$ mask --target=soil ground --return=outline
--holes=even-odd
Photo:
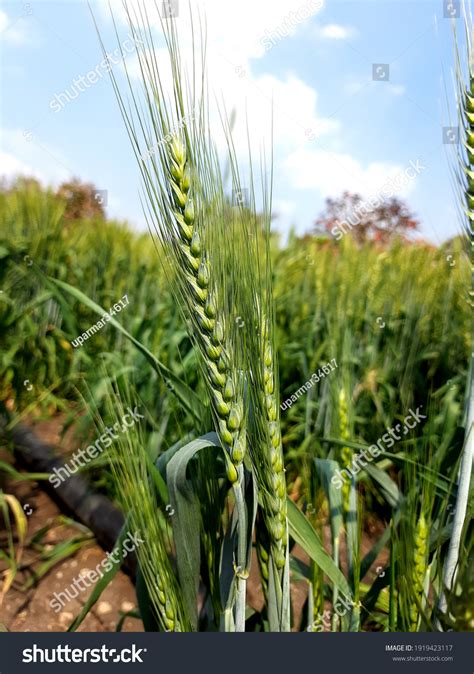
[[[64,632],[82,608],[91,590],[87,589],[66,604],[62,610],[56,612],[50,604],[55,592],[60,592],[69,587],[75,578],[95,568],[105,557],[105,552],[93,539],[67,558],[59,562],[29,588],[23,587],[38,571],[42,562],[41,555],[34,543],[34,536],[45,527],[49,527],[42,540],[46,551],[59,543],[67,541],[81,533],[77,528],[63,524],[59,507],[36,482],[8,479],[3,486],[3,492],[13,494],[20,501],[28,520],[27,542],[21,560],[21,569],[0,607],[0,622],[10,631],[20,632],[31,631]],[[135,589],[131,579],[120,570],[77,630],[84,632],[107,632],[115,630],[122,614],[136,609]],[[38,437],[58,450],[62,425],[62,418],[31,424]],[[126,617],[121,631],[143,631],[141,620],[131,617]],[[73,449],[73,438],[70,432],[61,443],[61,452]],[[0,458],[11,463],[11,456],[4,453]],[[3,543],[4,532],[0,536]]]

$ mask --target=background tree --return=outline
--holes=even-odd
[[[57,195],[66,201],[65,221],[73,221],[81,219],[89,219],[96,218],[105,219],[105,214],[103,200],[103,194],[91,183],[84,183],[75,178],[70,181],[62,183],[58,188]]]
[[[417,229],[419,225],[418,221],[405,203],[396,197],[383,200],[381,198],[369,200],[363,199],[361,195],[345,191],[339,198],[327,198],[325,208],[320,216],[315,222],[315,233],[319,234],[324,231],[340,239],[342,235],[348,233],[354,237],[357,242],[362,243],[371,240],[386,243],[396,237],[408,238],[408,233]]]

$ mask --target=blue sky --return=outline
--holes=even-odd
[[[240,0],[202,0],[191,3],[205,8],[208,23],[210,87],[221,92],[228,108],[235,108],[243,129],[244,111],[248,111],[252,140],[268,142],[272,102],[274,122],[274,195],[275,227],[286,233],[292,224],[300,233],[309,230],[323,207],[326,196],[338,196],[345,188],[373,196],[389,181],[402,177],[411,164],[420,168],[396,193],[407,202],[422,223],[421,236],[437,244],[459,230],[445,151],[453,148],[443,144],[442,127],[448,125],[445,88],[453,98],[451,29],[441,0],[383,2],[331,0],[318,10],[316,0]],[[139,175],[106,73],[56,112],[51,106],[55,95],[72,90],[73,80],[101,66],[102,56],[87,4],[78,0],[55,2],[34,1],[0,3],[2,101],[0,174],[10,177],[19,172],[32,174],[54,185],[75,175],[108,192],[108,215],[129,221],[133,228],[142,229],[145,225],[139,199]],[[108,50],[112,51],[117,45],[105,2],[91,2]],[[128,35],[122,18],[120,3],[114,3],[122,42]],[[384,64],[377,71],[383,79],[389,64],[389,80],[373,81],[373,64]],[[178,21],[186,35],[185,2],[181,2]],[[127,57],[133,73],[134,51]],[[242,158],[246,148],[240,143]]]

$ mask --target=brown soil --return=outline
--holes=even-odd
[[[91,591],[87,588],[67,603],[61,611],[55,612],[50,603],[55,592],[61,592],[70,586],[74,579],[97,566],[105,557],[105,552],[93,539],[72,555],[56,564],[51,570],[29,589],[23,587],[38,569],[42,561],[39,550],[32,543],[33,537],[44,527],[49,527],[42,540],[47,549],[81,533],[77,528],[65,525],[58,519],[61,513],[58,507],[36,482],[7,479],[3,487],[5,493],[13,494],[21,503],[28,520],[27,542],[21,560],[21,569],[0,607],[0,622],[10,631],[22,632],[29,631],[62,632],[66,630],[85,603]],[[130,578],[120,570],[80,626],[78,632],[114,632],[122,613],[137,609],[134,586]],[[76,447],[72,433],[68,433],[58,449],[63,419],[56,418],[32,424],[38,436],[59,451],[68,451]],[[126,617],[122,631],[143,631],[142,623],[138,618]],[[11,456],[4,453],[0,458],[11,463]],[[5,566],[0,562],[0,575]],[[4,546],[4,531],[0,539]]]

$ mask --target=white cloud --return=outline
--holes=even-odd
[[[401,96],[405,94],[407,88],[402,84],[394,84],[389,81],[380,83],[373,80],[370,75],[364,79],[360,78],[360,79],[353,78],[348,80],[343,86],[345,93],[351,96],[369,88],[379,96],[384,91],[393,96]]]
[[[367,196],[375,194],[388,180],[397,177],[405,170],[405,166],[388,162],[370,162],[365,166],[355,158],[347,154],[300,148],[289,155],[284,164],[288,177],[293,187],[297,189],[315,189],[325,196],[337,196],[345,190]],[[405,197],[415,188],[415,181],[410,181],[398,193],[400,197]]]
[[[22,46],[30,42],[30,36],[31,38],[28,24],[26,18],[22,16],[12,21],[11,21],[6,13],[2,10],[0,10],[0,36],[3,43],[15,46]]]
[[[246,149],[246,124],[245,117],[248,116],[252,140],[257,141],[261,140],[270,141],[270,126],[273,115],[273,139],[275,147],[285,152],[305,141],[310,133],[314,133],[319,137],[330,133],[338,128],[338,122],[332,119],[320,117],[317,112],[317,91],[294,75],[290,74],[281,79],[269,74],[254,76],[250,72],[247,80],[240,83],[240,98],[235,98],[235,88],[230,81],[223,93],[227,104],[232,101],[237,111],[237,119],[234,133],[236,145]]]
[[[237,64],[242,64],[250,59],[262,57],[265,53],[264,38],[266,33],[271,33],[286,23],[293,25],[295,34],[307,22],[320,11],[324,4],[322,0],[280,0],[272,0],[271,4],[267,2],[257,2],[253,0],[241,0],[237,3],[231,3],[220,0],[193,0],[192,7],[196,31],[199,32],[199,16],[203,19],[209,44],[213,44]],[[188,5],[184,0],[179,0],[179,13],[175,21],[183,39],[185,31],[189,33],[190,21]],[[136,26],[143,25],[143,13],[139,12],[144,0],[128,0],[131,15]],[[121,0],[111,0],[114,14],[123,24],[127,24],[127,17]],[[148,18],[152,26],[161,31],[160,17],[151,3],[147,3]],[[104,17],[110,18],[108,3],[99,3],[98,7],[102,12]],[[162,4],[159,0],[156,5],[161,8]]]
[[[337,40],[344,40],[354,36],[355,34],[355,29],[351,27],[339,25],[340,24],[328,24],[324,26],[317,26],[315,30],[316,36],[328,39]]]
[[[10,153],[1,151],[0,156],[1,176],[9,179],[20,175],[23,176],[33,176],[41,179],[42,177],[29,165],[20,160]]]

